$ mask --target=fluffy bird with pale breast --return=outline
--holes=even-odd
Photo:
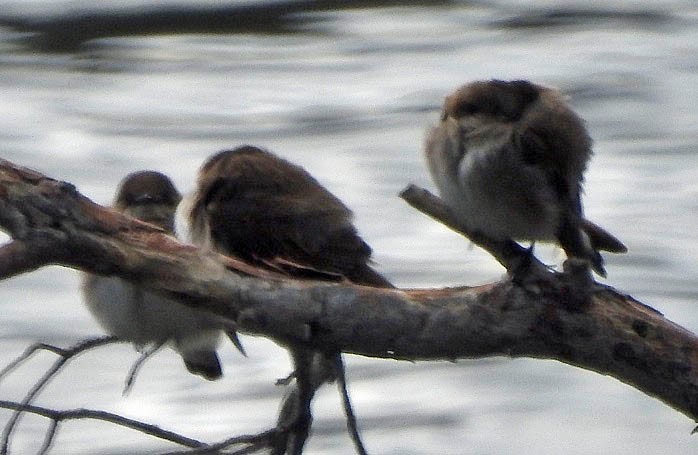
[[[556,241],[569,257],[585,259],[599,275],[606,276],[603,260],[598,251],[625,252],[627,248],[610,233],[584,218],[581,201],[583,176],[592,153],[592,141],[582,120],[570,109],[559,91],[522,80],[511,81],[492,80],[469,83],[458,89],[445,100],[439,124],[428,132],[425,150],[430,172],[444,202],[463,226],[496,240]]]
[[[181,356],[188,370],[209,380],[217,379],[222,375],[221,366],[216,351],[221,334],[222,322],[214,316],[148,291],[141,286],[119,278],[84,274],[82,290],[88,309],[108,333],[125,341],[132,342],[139,349],[149,345],[171,342],[173,347]],[[114,208],[125,214],[160,227],[169,233],[173,232],[175,210],[182,197],[168,177],[158,172],[150,171],[140,171],[128,175],[122,180],[114,202]]]

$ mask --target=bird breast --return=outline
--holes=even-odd
[[[191,339],[192,343],[206,345],[213,349],[218,343],[220,323],[214,315],[203,312],[150,292],[117,277],[105,277],[85,274],[82,289],[88,309],[107,332],[123,340],[131,342],[140,347],[152,343],[158,343],[173,339]]]
[[[447,119],[432,131],[428,142],[427,153],[433,176],[442,198],[457,218],[465,227],[485,234],[494,239],[543,240],[553,240],[558,222],[560,207],[555,194],[542,171],[525,163],[512,138],[512,127],[506,124],[495,124],[475,127],[460,124],[452,119]]]

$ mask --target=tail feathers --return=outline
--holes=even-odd
[[[188,371],[192,373],[203,377],[208,380],[214,380],[219,379],[222,375],[222,368],[218,357],[215,351],[209,350],[204,351],[194,351],[183,354],[183,360]]]
[[[242,344],[238,336],[236,331],[233,329],[228,329],[225,333],[229,339],[238,350],[243,356],[247,357],[247,355],[243,345]]]
[[[617,238],[599,226],[592,222],[586,219],[582,221],[582,228],[588,236],[593,249],[606,251],[614,253],[627,253],[627,247]]]
[[[350,272],[346,273],[346,278],[353,283],[381,288],[395,288],[395,286],[383,276],[368,265],[364,265]]]
[[[578,219],[566,219],[559,228],[557,236],[560,244],[568,257],[580,258],[589,261],[591,268],[599,275],[603,277],[607,276],[602,256],[599,253],[590,236],[586,232],[583,222],[581,226]]]
[[[590,262],[591,267],[599,276],[603,277],[607,277],[607,273],[604,267],[604,262],[602,257],[599,252],[594,249],[588,251],[588,259]]]

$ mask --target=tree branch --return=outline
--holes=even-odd
[[[85,340],[68,349],[64,349],[43,343],[37,343],[26,349],[24,353],[0,372],[0,380],[38,351],[45,350],[55,353],[59,357],[34,385],[29,390],[22,401],[3,428],[0,443],[0,454],[7,454],[11,436],[22,414],[23,409],[29,407],[38,395],[71,359],[84,352],[93,348],[119,341],[114,337],[102,337]],[[45,449],[42,448],[42,452],[47,450],[57,429],[58,420],[54,419],[44,445]]]
[[[0,408],[13,410],[12,416],[4,426],[0,443],[0,455],[9,453],[10,438],[20,416],[25,412],[41,416],[51,420],[42,445],[37,453],[42,454],[48,453],[57,434],[60,423],[66,420],[90,419],[103,421],[127,428],[186,447],[187,449],[174,452],[184,454],[204,453],[211,454],[236,446],[242,447],[229,453],[254,453],[271,446],[276,436],[280,432],[276,428],[253,435],[236,436],[214,444],[208,444],[161,428],[157,426],[104,411],[83,409],[67,410],[56,410],[31,404],[38,394],[60,371],[73,358],[91,349],[109,344],[123,342],[114,337],[106,337],[86,339],[69,348],[63,348],[43,343],[37,343],[27,348],[23,353],[0,372],[0,381],[36,353],[43,350],[49,351],[60,356],[32,387],[21,402],[0,400]],[[128,380],[132,381],[135,374],[132,367]],[[142,356],[137,363],[141,363],[145,360]]]
[[[97,205],[75,191],[73,187],[3,161],[0,165],[0,225],[16,240],[0,249],[0,255],[8,266],[0,271],[0,279],[51,263],[107,275],[117,275],[233,320],[242,331],[269,337],[281,343],[305,345],[314,348],[337,348],[344,352],[373,357],[418,360],[473,358],[498,355],[550,358],[611,376],[663,401],[696,421],[698,417],[698,339],[693,334],[668,320],[653,309],[609,287],[596,285],[591,288],[588,304],[576,310],[568,305],[570,289],[561,274],[550,274],[551,278],[534,288],[521,286],[508,280],[479,287],[420,290],[386,290],[341,283],[288,280],[279,275],[258,269],[237,260],[183,245],[152,226],[128,218]],[[33,245],[33,239],[46,239],[53,246],[44,259],[34,251],[25,258],[14,242],[19,241]],[[13,248],[17,258],[9,257]]]
[[[44,417],[52,420],[53,425],[48,434],[44,446],[50,446],[50,440],[54,438],[59,423],[66,420],[87,419],[97,420],[116,424],[128,428],[140,431],[140,432],[190,448],[197,448],[208,447],[207,444],[194,439],[185,437],[173,432],[159,428],[158,426],[127,418],[119,415],[104,411],[88,409],[56,410],[38,406],[13,402],[12,401],[0,400],[0,408],[9,409],[19,412],[26,412]]]
[[[496,241],[488,238],[477,232],[467,230],[459,224],[448,208],[439,198],[428,191],[413,185],[408,185],[399,195],[413,207],[455,231],[465,236],[474,243],[492,254],[496,260],[508,270],[516,267],[513,261],[526,253],[526,249],[511,240],[503,241]],[[531,255],[530,259],[536,268],[542,270],[548,268]]]

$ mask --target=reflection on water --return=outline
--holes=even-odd
[[[247,142],[265,146],[302,165],[354,209],[360,231],[373,247],[380,269],[402,287],[484,283],[500,278],[502,271],[488,256],[407,206],[396,195],[409,182],[431,187],[420,151],[424,129],[437,118],[442,97],[463,82],[481,78],[526,78],[563,88],[593,133],[596,153],[588,172],[585,201],[588,216],[621,237],[631,250],[626,256],[607,256],[609,283],[652,305],[688,329],[698,331],[696,256],[698,107],[697,7],[691,2],[629,2],[593,7],[582,1],[571,8],[552,1],[532,10],[528,1],[436,2],[425,7],[400,6],[335,9],[330,2],[310,13],[298,13],[311,2],[292,2],[294,11],[279,13],[293,33],[259,33],[252,29],[181,35],[163,27],[155,36],[108,33],[47,53],[48,28],[57,34],[65,24],[47,19],[72,17],[93,7],[91,2],[11,0],[0,13],[0,155],[72,183],[99,203],[108,203],[120,178],[134,169],[153,168],[170,174],[183,192],[191,189],[196,168],[210,153]],[[348,361],[351,391],[371,453],[583,454],[696,453],[691,421],[660,403],[612,379],[549,361],[497,359],[411,364],[351,357]],[[289,372],[285,353],[268,340],[246,337],[247,360],[227,345],[222,352],[227,376],[214,384],[186,374],[175,354],[164,350],[147,364],[130,396],[121,397],[122,382],[136,354],[127,346],[101,348],[78,359],[40,396],[39,404],[63,409],[82,407],[106,409],[210,441],[261,430],[272,425],[281,393],[272,383]],[[0,283],[0,364],[5,364],[35,339],[66,345],[100,331],[79,302],[76,272],[53,267]],[[101,423],[74,422],[63,424],[53,453],[142,453],[173,448],[167,444]],[[315,402],[315,437],[311,438],[308,453],[346,453],[351,450],[334,388],[326,387]],[[17,399],[53,358],[46,353],[0,383],[0,399]],[[42,419],[26,417],[13,441],[12,453],[36,453],[47,424]],[[538,249],[548,262],[559,263],[563,256],[551,247]],[[99,9],[136,7],[144,2],[102,2]],[[257,2],[234,3],[267,13],[281,9],[260,9]]]

